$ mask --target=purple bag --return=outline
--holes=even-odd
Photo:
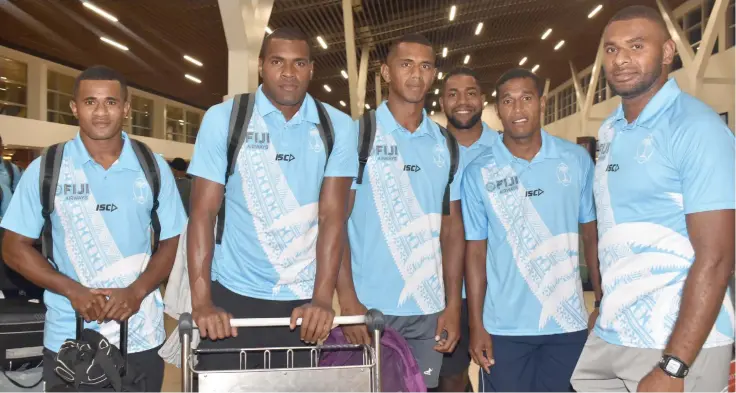
[[[391,328],[386,327],[381,338],[381,350],[382,392],[426,392],[427,390],[424,379],[408,344],[400,334]],[[320,367],[350,366],[363,364],[363,350],[323,350],[319,363]],[[327,346],[334,345],[344,345],[349,344],[344,335],[342,329],[339,327],[332,330],[329,336],[323,345]]]

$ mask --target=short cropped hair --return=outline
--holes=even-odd
[[[447,73],[447,74],[444,78],[444,85],[446,85],[448,80],[452,77],[458,75],[469,76],[475,79],[476,83],[480,86],[480,81],[476,73],[471,69],[467,67],[459,67],[454,69]]]
[[[259,56],[259,58],[263,59],[270,43],[273,39],[277,39],[293,41],[302,41],[307,44],[308,52],[308,58],[311,62],[311,45],[308,36],[300,29],[292,27],[283,27],[275,30],[264,39]]]
[[[186,161],[182,158],[180,157],[176,157],[178,158],[174,158],[171,162],[170,165],[173,169],[181,171],[186,171],[188,167],[188,165]]]
[[[86,69],[79,74],[75,80],[73,88],[73,97],[76,98],[79,90],[80,83],[85,80],[100,81],[116,81],[120,84],[122,100],[127,102],[128,94],[128,85],[126,79],[122,74],[115,70],[106,66],[96,65]]]
[[[414,43],[418,44],[432,48],[432,43],[424,36],[420,34],[414,33],[410,33],[404,35],[393,42],[390,47],[388,54],[387,59],[391,57],[396,51],[399,45],[403,43]]]
[[[514,68],[501,75],[497,81],[495,85],[496,94],[500,94],[500,88],[506,83],[511,80],[518,79],[522,79],[526,78],[531,79],[534,83],[538,93],[540,97],[544,94],[544,88],[540,78],[535,74],[527,69],[519,68]]]
[[[670,37],[668,28],[660,12],[650,7],[641,5],[632,5],[634,6],[629,6],[619,11],[611,18],[607,24],[607,26],[617,21],[628,21],[634,19],[645,19],[657,24],[665,35],[666,39]]]

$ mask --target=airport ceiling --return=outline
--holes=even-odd
[[[90,0],[93,4],[115,16],[119,22],[114,23],[91,11],[77,0],[0,0],[0,44],[76,68],[83,68],[95,64],[104,64],[122,71],[134,86],[203,108],[219,102],[227,92],[227,47],[217,0]],[[603,27],[612,14],[630,4],[644,4],[657,7],[653,0],[354,0],[353,6],[358,62],[362,45],[371,46],[366,101],[372,108],[375,103],[374,74],[386,54],[391,41],[404,34],[414,32],[423,34],[435,45],[439,70],[445,72],[462,65],[466,56],[470,56],[467,65],[478,73],[485,91],[490,92],[497,77],[505,70],[518,65],[522,58],[528,57],[524,67],[531,68],[538,64],[538,76],[551,79],[551,89],[570,78],[569,60],[580,70],[592,63]],[[297,26],[315,39],[312,43],[316,61],[314,78],[309,91],[316,97],[339,108],[341,101],[349,102],[348,82],[340,73],[347,66],[341,0],[275,0],[268,27]],[[122,51],[100,40],[101,36],[109,37],[129,47],[130,51]],[[186,53],[205,64],[199,67],[183,59]],[[195,75],[203,81],[199,85],[184,78],[185,73]],[[437,81],[427,99],[426,108],[431,110]],[[321,48],[315,36],[324,37],[328,49]],[[673,9],[685,0],[666,0]],[[599,6],[603,6],[591,19],[587,16]],[[453,21],[449,20],[452,5],[456,6]],[[553,49],[562,39],[565,44],[557,50]],[[540,38],[549,29],[553,30],[545,39]],[[442,51],[446,46],[448,54],[443,58]],[[325,84],[330,86],[331,92],[326,92]],[[475,34],[481,21],[483,27]]]

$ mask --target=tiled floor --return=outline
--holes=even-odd
[[[180,369],[170,364],[166,364],[163,387],[162,391],[169,392],[176,392],[181,391],[181,378]],[[477,391],[477,386],[478,366],[471,364],[470,369],[471,382],[473,385],[475,391]],[[176,321],[173,319],[167,316],[165,322],[167,334],[170,334],[176,327]],[[585,297],[586,307],[591,310],[594,302],[594,297],[592,292],[585,292]],[[337,301],[335,299],[333,306],[337,313],[339,309]]]

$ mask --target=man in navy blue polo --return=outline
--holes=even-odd
[[[586,339],[588,315],[584,303],[578,261],[580,223],[587,259],[595,259],[595,215],[592,192],[593,164],[590,155],[580,146],[553,136],[540,128],[545,106],[541,82],[536,75],[526,69],[513,69],[502,75],[496,84],[498,113],[505,131],[492,146],[484,149],[466,169],[463,185],[463,214],[467,241],[466,272],[470,326],[470,351],[474,361],[482,367],[480,383],[485,391],[568,391],[570,378]]]

